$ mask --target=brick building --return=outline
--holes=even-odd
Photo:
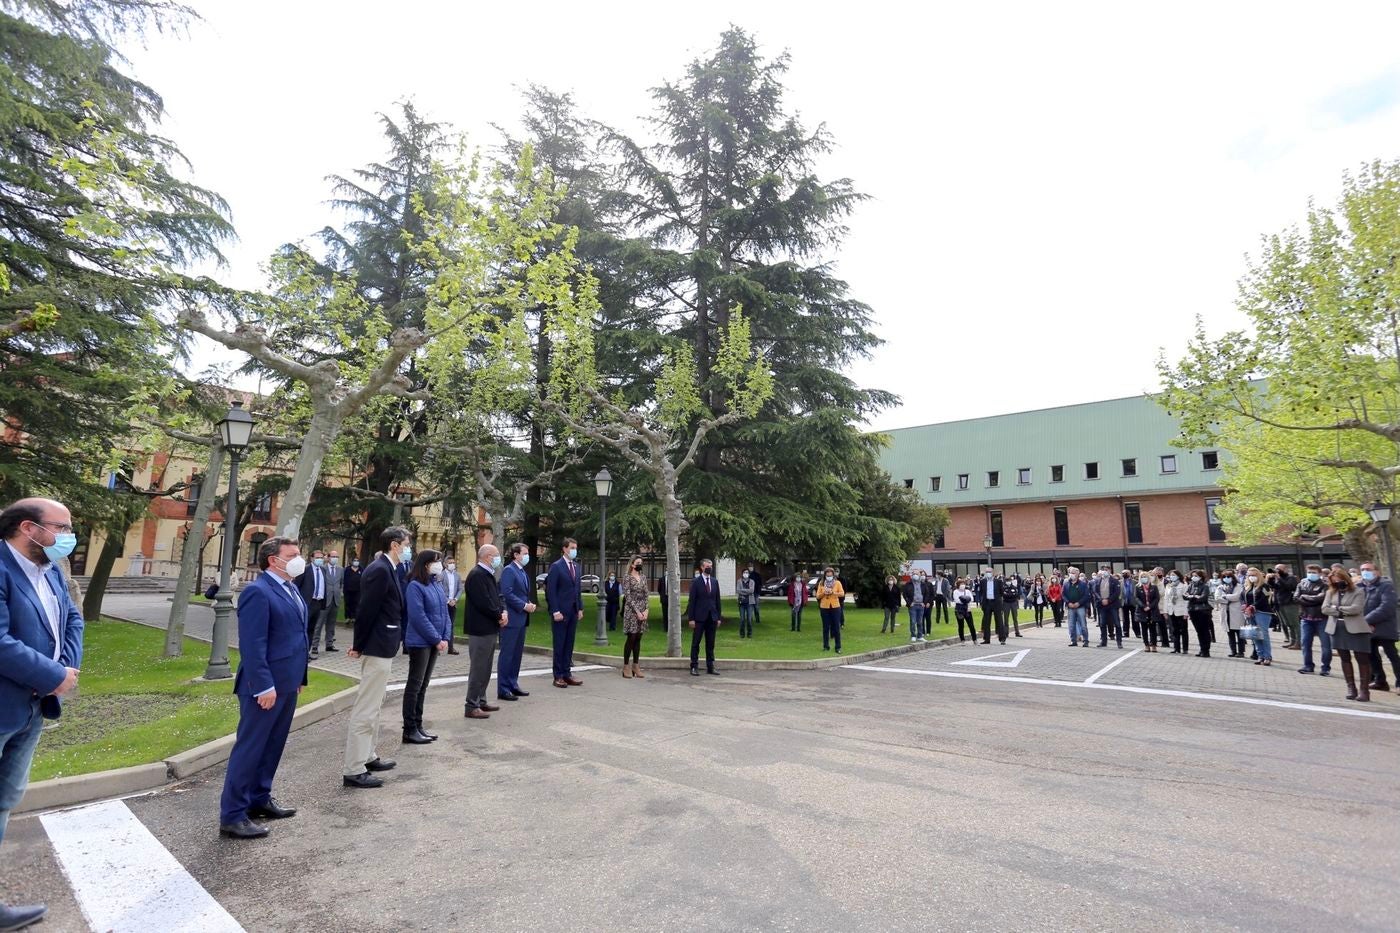
[[[1221,467],[1228,454],[1221,450],[1181,450],[1170,444],[1180,433],[1178,423],[1149,395],[887,431],[891,442],[882,455],[882,466],[899,482],[918,491],[926,501],[947,507],[952,522],[917,558],[962,576],[989,562],[1001,572],[1037,573],[1068,566],[1095,567],[1104,562],[1116,567],[1217,567],[1242,560],[1256,565],[1281,561],[1297,567],[1315,558],[1341,559],[1346,552],[1337,541],[1318,549],[1307,540],[1245,548],[1228,541],[1213,512],[1221,497]]]

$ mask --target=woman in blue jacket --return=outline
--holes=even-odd
[[[408,677],[403,700],[403,742],[407,744],[427,744],[438,737],[423,731],[422,720],[425,695],[438,655],[448,647],[451,619],[443,589],[434,581],[442,572],[441,553],[431,549],[424,549],[415,555],[405,592],[405,614],[404,641],[410,661]]]

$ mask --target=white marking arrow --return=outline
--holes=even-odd
[[[1005,668],[1016,668],[1031,649],[1027,648],[1017,651],[1009,651],[985,656],[978,658],[965,660],[951,663],[958,665],[979,666]],[[999,661],[990,660],[994,658],[1001,658],[1009,655],[1015,656],[1009,660]]]

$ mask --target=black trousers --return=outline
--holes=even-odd
[[[1111,637],[1121,646],[1124,635],[1124,631],[1120,622],[1120,615],[1117,608],[1099,606],[1098,623],[1101,635],[1100,645],[1105,647]]]
[[[715,641],[718,625],[717,620],[701,621],[697,620],[694,624],[690,656],[691,668],[697,670],[699,653],[702,636],[705,644],[707,670],[713,670],[715,665]]]
[[[1004,609],[1000,604],[982,603],[982,637],[984,644],[990,641],[992,620],[995,619],[996,633],[999,640],[1004,644],[1007,636],[1007,626]]]
[[[958,633],[960,641],[964,639],[964,624],[966,627],[966,637],[971,639],[973,642],[977,642],[977,634],[974,620],[969,609],[955,611],[958,629]]]
[[[1209,658],[1210,646],[1214,641],[1214,634],[1212,617],[1208,609],[1203,612],[1190,614],[1190,621],[1196,633],[1201,655]]]
[[[1371,641],[1372,647],[1371,652],[1372,656],[1371,673],[1374,680],[1378,685],[1384,685],[1388,683],[1382,661],[1382,656],[1389,658],[1396,685],[1400,687],[1400,655],[1397,651],[1397,640],[1380,638],[1373,636]]]
[[[1063,623],[1064,611],[1064,600],[1057,600],[1050,603],[1051,608],[1054,621],[1056,627],[1061,627]]]
[[[1174,651],[1185,653],[1189,651],[1189,634],[1186,617],[1172,615],[1169,619],[1171,634],[1171,643]]]
[[[947,623],[949,620],[949,611],[947,598],[941,597],[935,597],[934,604],[934,617],[933,622],[942,623]]]
[[[1131,629],[1134,636],[1141,636],[1140,626],[1136,614],[1135,608],[1131,606],[1121,606],[1121,632],[1125,637]]]
[[[344,591],[345,607],[345,613],[347,622],[353,622],[357,611],[359,599],[359,591]]]
[[[1231,655],[1243,655],[1243,648],[1247,646],[1247,640],[1239,636],[1238,630],[1234,629],[1228,629],[1227,636]]]
[[[425,696],[438,656],[436,645],[422,648],[407,648],[409,659],[409,672],[402,703],[403,732],[408,733],[422,728],[422,719]]]
[[[1135,616],[1136,628],[1137,628],[1143,640],[1144,644],[1149,647],[1155,647],[1159,644],[1157,639],[1158,633],[1157,628],[1153,621],[1147,613],[1140,613],[1139,616]]]

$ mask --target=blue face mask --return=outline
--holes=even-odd
[[[573,560],[577,559],[577,548],[571,548],[568,552],[568,559]]]
[[[57,562],[69,556],[76,547],[77,539],[75,533],[62,533],[55,535],[55,543],[43,547],[43,551],[47,559],[51,562]]]
[[[1373,582],[1376,578],[1376,572],[1372,570],[1362,570],[1361,575],[1362,579],[1367,582]]]
[[[528,552],[523,555],[523,559],[520,561],[520,565],[522,568],[528,566],[530,559]]]
[[[499,570],[502,565],[502,557],[498,554],[493,557],[492,562],[492,566],[493,570]]]
[[[1318,582],[1320,579],[1320,574],[1318,573],[1309,572],[1307,575],[1307,579],[1312,582]]]
[[[318,567],[322,567],[325,563],[324,558],[313,558],[313,564]]]

